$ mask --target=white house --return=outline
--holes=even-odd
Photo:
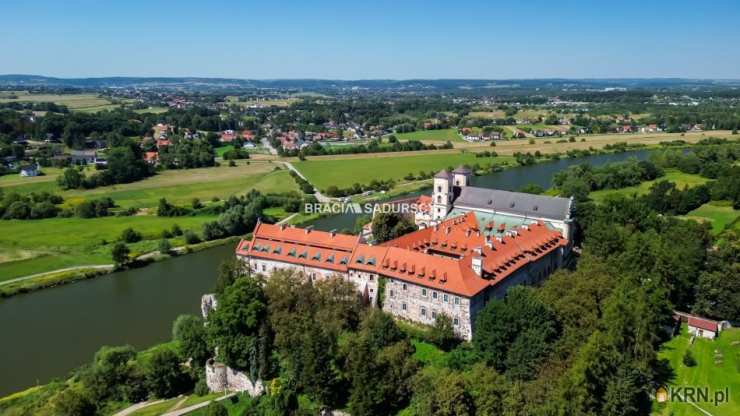
[[[33,177],[38,176],[39,172],[39,170],[38,165],[35,164],[27,166],[21,167],[20,172],[20,176],[23,177]]]
[[[694,316],[688,316],[688,330],[689,334],[709,339],[714,339],[720,331],[720,327],[719,322],[711,320]]]

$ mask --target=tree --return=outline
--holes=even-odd
[[[552,312],[536,297],[533,288],[520,286],[510,289],[504,299],[489,302],[479,314],[476,320],[475,334],[473,340],[474,347],[487,363],[517,379],[526,380],[534,376],[538,365],[549,351],[552,343],[557,338],[558,332]]]
[[[228,416],[228,411],[224,405],[220,402],[216,401],[211,401],[206,408],[206,413],[205,411],[206,416]]]
[[[685,353],[682,358],[682,362],[684,366],[688,367],[692,367],[696,366],[697,363],[690,350],[687,349]]]
[[[405,406],[409,401],[411,394],[411,385],[407,382],[417,372],[418,364],[413,358],[414,348],[389,316],[379,311],[374,311],[363,321],[360,333],[348,343],[346,363],[348,377],[351,381],[352,389],[350,393],[349,408],[353,415],[393,414]]]
[[[269,327],[267,325],[267,308],[265,295],[258,281],[252,278],[243,278],[237,280],[218,297],[218,308],[209,314],[207,330],[210,349],[218,349],[217,358],[232,368],[247,372],[253,381],[266,376],[271,370],[270,358],[272,341]]]
[[[136,352],[134,348],[130,346],[124,346],[114,347],[104,346],[95,354],[92,365],[82,374],[81,379],[89,393],[89,397],[96,402],[100,402],[108,400],[121,400],[126,399],[128,395],[125,386],[135,379],[134,375],[135,369],[134,360],[136,356]]]
[[[185,391],[192,386],[193,382],[183,370],[180,358],[174,351],[168,348],[155,350],[147,363],[146,370],[146,382],[149,390],[154,397],[162,398],[173,397]]]
[[[173,325],[173,339],[178,342],[179,349],[182,356],[193,360],[193,367],[199,368],[203,366],[211,354],[207,344],[207,335],[204,323],[202,319],[194,315],[180,315],[175,321]]]
[[[458,342],[454,332],[454,329],[451,318],[445,314],[441,313],[436,316],[435,322],[429,335],[430,341],[443,350],[448,351]]]
[[[232,256],[232,257],[222,262],[219,266],[219,273],[216,280],[214,291],[217,294],[221,294],[239,278],[247,276],[244,262]]]
[[[159,241],[158,248],[160,253],[163,254],[169,254],[172,248],[170,242],[165,238],[164,238]]]
[[[140,233],[129,227],[123,230],[120,238],[122,242],[129,243],[134,243],[140,241],[142,237]]]
[[[544,192],[544,188],[536,184],[528,184],[524,186],[518,191],[525,193],[534,194],[538,195],[543,193]]]
[[[57,181],[60,187],[64,189],[76,189],[82,187],[82,182],[84,178],[77,169],[73,167],[68,167],[70,168],[65,169],[62,175],[57,178]]]
[[[62,416],[93,416],[97,414],[96,406],[89,396],[88,392],[83,388],[75,386],[66,388],[54,398],[54,406],[55,414]]]
[[[415,226],[411,221],[401,214],[397,213],[379,213],[374,217],[372,225],[373,238],[379,243],[391,240],[412,231],[416,230]]]
[[[130,250],[123,242],[119,242],[114,245],[112,252],[112,259],[116,265],[122,265],[128,262]]]
[[[451,416],[476,414],[474,402],[463,374],[445,369],[439,370],[433,367],[428,367],[417,374],[414,380],[414,397],[410,407],[415,415]]]

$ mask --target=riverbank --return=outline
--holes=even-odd
[[[233,236],[226,238],[172,248],[172,254],[163,254],[156,250],[137,256],[126,268],[117,268],[112,264],[106,265],[79,266],[12,279],[0,283],[0,298],[6,298],[11,296],[89,279],[124,270],[131,270],[136,268],[145,267],[151,263],[169,259],[176,256],[181,256],[238,241],[242,236]]]

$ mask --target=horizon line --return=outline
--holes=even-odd
[[[647,80],[676,80],[699,81],[740,81],[740,77],[736,78],[708,77],[647,76],[639,77],[533,77],[511,78],[468,78],[464,77],[458,78],[453,77],[449,78],[442,77],[432,78],[319,78],[310,77],[304,78],[299,77],[293,78],[246,78],[222,76],[209,76],[189,75],[185,76],[175,75],[120,75],[98,76],[81,76],[67,77],[48,75],[9,73],[0,75],[0,77],[34,77],[64,80],[90,79],[145,78],[178,79],[176,78],[229,80],[252,81],[339,81],[343,82],[364,81],[526,81],[549,80],[584,81]]]

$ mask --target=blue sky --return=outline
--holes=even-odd
[[[277,78],[370,79],[389,78],[532,78],[555,77],[577,78],[638,77],[740,78],[740,1],[536,1],[417,1],[413,0],[315,1],[174,1],[36,0],[29,2],[13,1],[0,5],[0,73],[18,73],[70,77],[93,76],[196,76],[268,79]]]

